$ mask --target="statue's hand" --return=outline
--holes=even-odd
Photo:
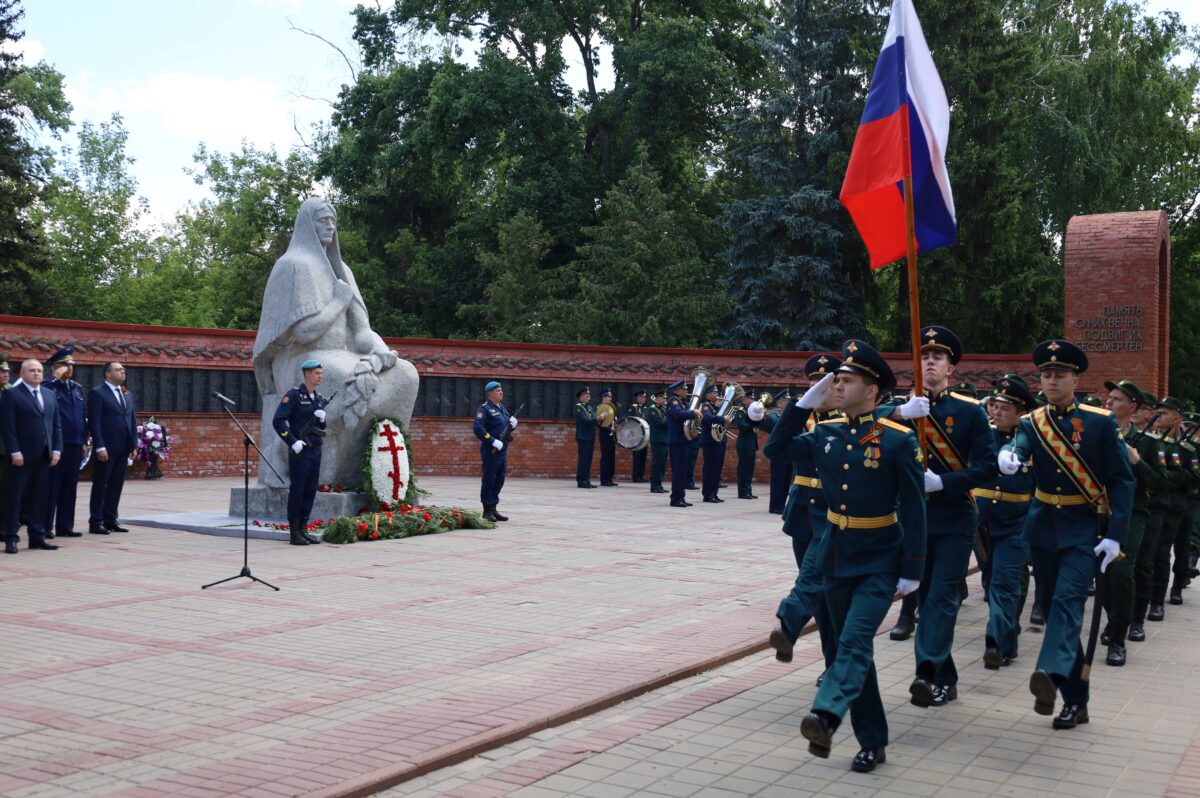
[[[354,293],[352,288],[345,281],[338,279],[335,284],[334,289],[334,298],[337,303],[342,304],[347,304],[353,299]]]
[[[385,350],[380,350],[375,353],[379,358],[381,362],[382,369],[386,370],[394,366],[399,355],[395,351],[384,349]]]

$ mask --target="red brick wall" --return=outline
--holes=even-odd
[[[1142,388],[1160,395],[1167,389],[1169,375],[1170,285],[1170,247],[1168,219],[1164,210],[1076,216],[1068,223],[1065,245],[1064,301],[1065,337],[1083,347],[1089,356],[1089,370],[1081,378],[1081,388],[1093,392],[1102,392],[1104,380],[1128,378]]]

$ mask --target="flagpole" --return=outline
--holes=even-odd
[[[915,214],[912,184],[912,165],[908,106],[905,102],[902,107],[902,124],[904,175],[903,179],[906,231],[908,293],[910,320],[911,353],[913,369],[913,396],[923,396],[924,390],[921,363],[920,315],[917,255],[915,236]],[[926,418],[917,418],[917,435],[923,458],[926,450]],[[901,86],[907,85],[902,61]]]

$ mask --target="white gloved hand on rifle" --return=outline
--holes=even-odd
[[[297,454],[300,454],[305,445],[304,441],[297,440],[291,447],[292,451]]]
[[[501,450],[503,448],[503,444],[501,440],[497,439],[493,439],[492,444],[493,448],[497,451]]]
[[[518,421],[516,417],[510,417],[509,423],[511,428],[515,429],[518,425]]]

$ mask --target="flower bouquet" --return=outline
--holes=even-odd
[[[151,418],[137,427],[138,445],[133,459],[147,463],[146,479],[157,479],[163,476],[158,464],[167,460],[174,444],[178,442],[177,438],[171,435],[168,428],[157,422],[155,418]]]

